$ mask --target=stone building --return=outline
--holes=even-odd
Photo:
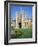
[[[31,19],[28,19],[28,18],[25,14],[24,10],[20,10],[22,11],[16,13],[16,28],[28,28],[32,27],[32,23]]]
[[[25,11],[23,10],[19,11],[21,12],[16,12],[16,21],[12,23],[12,26],[15,26],[15,28],[31,28],[32,26],[32,20],[25,15]]]

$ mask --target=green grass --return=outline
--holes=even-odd
[[[32,29],[15,29],[15,38],[32,38]]]

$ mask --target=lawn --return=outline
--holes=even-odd
[[[32,38],[32,29],[16,29],[14,30],[15,34],[14,36],[16,36],[13,38]],[[13,35],[12,34],[12,36],[13,36]]]

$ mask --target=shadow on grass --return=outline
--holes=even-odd
[[[11,38],[32,38],[32,29],[16,29],[14,30],[15,34],[13,35],[11,34]],[[14,36],[14,37],[13,37]]]

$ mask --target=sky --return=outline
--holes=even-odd
[[[11,19],[12,17],[15,21],[16,17],[16,12],[22,11],[21,10],[21,9],[25,11],[25,15],[28,17],[32,18],[32,6],[23,6],[11,5],[10,7],[11,15]]]

